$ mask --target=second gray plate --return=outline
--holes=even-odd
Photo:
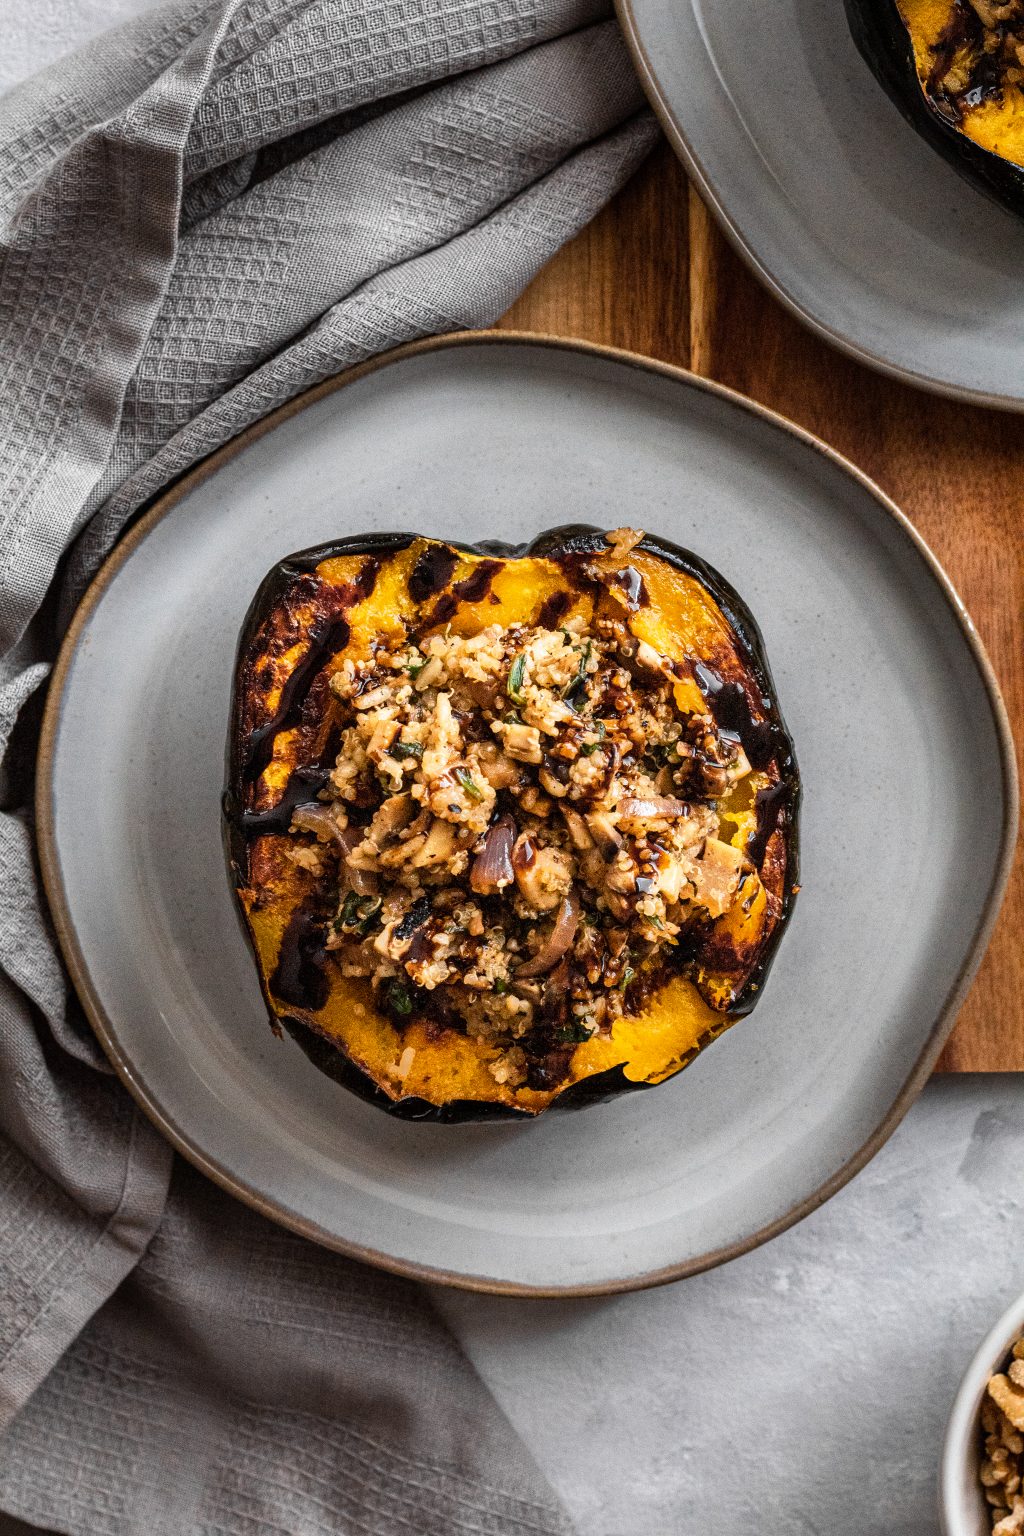
[[[649,96],[675,146],[731,239],[766,284],[805,322],[858,359],[913,384],[979,403],[1024,410],[1024,223],[968,184],[905,122],[859,56],[848,30],[840,0],[617,0],[620,18]]]
[[[66,955],[95,1027],[129,1088],[184,1153],[242,1199],[317,1240],[399,1271],[481,1289],[564,1294],[623,1290],[693,1272],[758,1243],[820,1202],[881,1145],[933,1064],[980,954],[1004,884],[1016,802],[1006,720],[981,647],[940,570],[882,494],[826,450],[769,414],[682,372],[579,346],[483,336],[419,346],[328,385],[249,433],[166,496],[114,555],[81,607],[51,690],[40,766],[38,807],[45,877]],[[646,527],[702,554],[734,584],[758,617],[803,774],[802,893],[759,1007],[671,1083],[574,1114],[551,1113],[531,1126],[426,1126],[393,1121],[317,1073],[295,1044],[272,1037],[224,868],[219,809],[234,651],[245,610],[263,574],[290,551],[354,532],[411,527],[443,538],[527,540],[547,526],[575,521]]]

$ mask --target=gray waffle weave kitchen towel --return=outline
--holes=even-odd
[[[62,971],[35,875],[29,807],[37,704],[62,622],[91,574],[133,514],[169,480],[274,406],[345,366],[416,336],[484,324],[499,316],[553,251],[587,221],[638,165],[656,133],[603,0],[181,0],[93,45],[0,101],[0,1334],[0,1508],[61,1532],[241,1536],[263,1533],[546,1533],[567,1529],[556,1499],[418,1290],[279,1232],[180,1164],[105,1068]]]

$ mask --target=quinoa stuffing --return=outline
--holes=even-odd
[[[990,1510],[993,1536],[1020,1536],[1024,1531],[1024,1386],[1024,1337],[1015,1343],[1004,1371],[996,1374],[989,1380],[981,1412],[981,1425],[983,1442],[980,1478]]]
[[[292,861],[316,874],[337,868],[336,906],[327,942],[345,976],[369,978],[378,1007],[399,1027],[414,1014],[497,1047],[489,1069],[498,1084],[542,1086],[550,1053],[610,1032],[618,1016],[639,1011],[646,996],[693,955],[693,937],[758,887],[747,855],[720,835],[718,800],[751,769],[739,740],[709,714],[680,708],[675,683],[691,673],[688,659],[663,655],[630,632],[626,607],[621,615],[569,620],[559,627],[517,623],[466,636],[445,630],[395,644],[378,639],[366,660],[345,659],[329,680],[342,718],[339,750],[319,799],[293,812]],[[625,554],[643,535],[621,529],[609,538]]]
[[[1008,88],[1024,86],[1024,0],[955,0],[947,23],[934,47],[928,81],[929,90],[947,104],[947,111],[958,122],[965,111],[976,107],[994,94],[1001,94]]]

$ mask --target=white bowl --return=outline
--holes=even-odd
[[[954,1401],[946,1431],[940,1464],[939,1499],[943,1536],[990,1536],[991,1527],[988,1508],[979,1482],[980,1444],[979,1416],[987,1382],[994,1373],[1002,1368],[1013,1344],[1024,1332],[1024,1298],[1023,1294],[1006,1311],[985,1338],[969,1365]]]

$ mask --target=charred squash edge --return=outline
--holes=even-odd
[[[745,602],[726,579],[697,555],[649,533],[639,547],[700,582],[716,601],[737,639],[777,742],[776,763],[786,792],[784,814],[777,824],[784,829],[786,863],[780,912],[760,958],[735,1003],[721,1016],[730,1023],[750,1013],[775,957],[798,891],[798,829],[801,786],[794,748],[779,707],[760,629]],[[296,552],[279,562],[261,582],[243,622],[235,660],[226,757],[227,785],[223,800],[223,835],[232,889],[236,893],[248,878],[248,841],[239,824],[243,805],[243,702],[238,689],[244,662],[263,622],[294,581],[327,560],[344,555],[392,556],[425,535],[398,532],[350,536]],[[257,969],[266,1007],[321,1072],[396,1119],[443,1124],[468,1123],[481,1120],[530,1121],[536,1116],[512,1105],[459,1098],[437,1106],[422,1098],[391,1099],[339,1047],[296,1018],[278,1014],[257,955]],[[460,553],[514,559],[588,553],[604,547],[604,532],[590,525],[569,524],[542,533],[528,543],[516,545],[490,540],[470,544],[448,539],[437,540]],[[621,1064],[570,1086],[555,1097],[549,1109],[580,1109],[622,1093],[661,1085],[627,1079]],[[673,1077],[729,1026],[703,1037]],[[256,949],[239,900],[235,907],[250,949]]]
[[[918,75],[911,32],[895,0],[844,0],[848,26],[859,51],[880,85],[909,124],[966,180],[1018,216],[1024,216],[1024,168],[978,145],[959,129],[942,119],[924,91]]]

